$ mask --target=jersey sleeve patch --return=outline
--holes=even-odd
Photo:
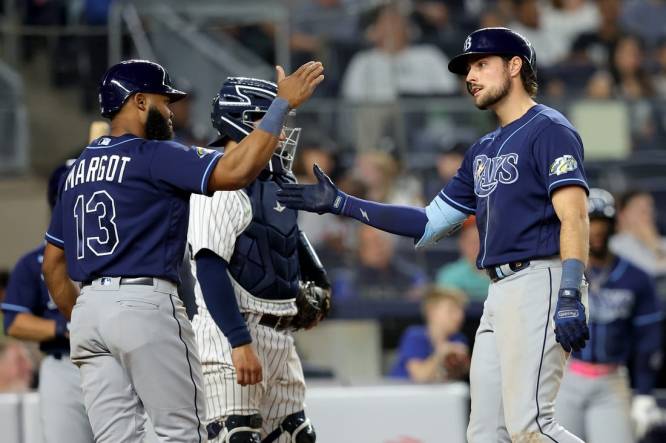
[[[555,159],[550,166],[549,171],[549,176],[559,176],[573,171],[578,168],[578,163],[575,158],[571,155],[566,154],[562,156]]]

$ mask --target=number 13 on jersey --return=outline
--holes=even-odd
[[[76,223],[77,243],[77,259],[85,258],[87,248],[97,256],[109,255],[113,253],[119,242],[117,227],[114,221],[116,216],[115,203],[111,195],[105,190],[95,192],[86,202],[84,195],[78,195],[75,202],[74,215]]]

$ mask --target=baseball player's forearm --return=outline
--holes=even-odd
[[[589,223],[587,205],[587,199],[585,191],[582,187],[576,186],[569,186],[557,189],[553,194],[552,200],[555,211],[561,223],[560,240],[560,256],[563,261],[570,259],[575,259],[586,265],[589,251]]]
[[[353,218],[365,224],[390,233],[417,239],[421,238],[425,230],[428,219],[423,208],[407,206],[386,204],[361,199],[348,195],[346,201],[342,209],[340,214],[349,217]]]
[[[29,313],[18,313],[11,324],[7,329],[7,334],[18,339],[40,342],[50,340],[56,338],[57,325],[55,320],[42,318]]]
[[[227,262],[208,249],[203,249],[195,256],[197,278],[199,282],[204,300],[207,308],[217,326],[223,333],[233,348],[253,342],[244,318],[240,311],[232,285],[227,272]]]
[[[71,312],[79,294],[79,290],[72,280],[69,278],[64,250],[63,250],[48,242],[45,248],[42,269],[43,276],[48,289],[54,301],[65,318],[69,320],[71,317]]]

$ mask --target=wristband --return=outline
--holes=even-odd
[[[68,328],[69,323],[67,322],[63,319],[64,320],[55,320],[56,324],[55,331],[55,337],[58,338],[64,338],[66,334],[69,330],[69,326]]]
[[[562,274],[561,278],[560,289],[573,289],[580,290],[585,266],[580,260],[574,259],[567,259],[562,262]]]
[[[289,102],[282,98],[278,97],[273,100],[273,101],[264,115],[259,125],[259,128],[272,134],[277,137],[280,136],[283,126],[284,120],[289,110]]]

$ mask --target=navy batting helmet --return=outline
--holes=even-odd
[[[591,188],[589,192],[588,203],[588,211],[590,219],[605,219],[613,221],[615,220],[616,210],[614,197],[606,190],[599,188]]]
[[[520,56],[531,69],[534,74],[536,74],[536,54],[530,42],[523,36],[507,28],[499,27],[492,27],[490,28],[482,28],[471,33],[465,40],[462,53],[454,57],[449,63],[448,68],[450,72],[460,75],[466,75],[468,71],[467,61],[470,56],[483,55],[495,55]]]
[[[99,87],[99,98],[102,116],[110,118],[117,113],[132,94],[140,92],[160,94],[168,96],[173,102],[183,98],[188,94],[173,87],[169,76],[165,69],[159,64],[145,60],[127,60],[119,63],[109,68],[103,77]]]
[[[255,129],[255,122],[263,116],[277,95],[277,85],[272,82],[254,78],[236,77],[229,77],[222,86],[219,92],[213,99],[211,117],[212,125],[218,130],[220,137],[209,145],[212,146],[224,146],[228,140],[239,142]],[[301,128],[283,128],[283,134],[286,140],[281,141],[276,150],[272,160],[268,165],[270,172],[278,172],[282,170],[290,173],[294,159]]]

